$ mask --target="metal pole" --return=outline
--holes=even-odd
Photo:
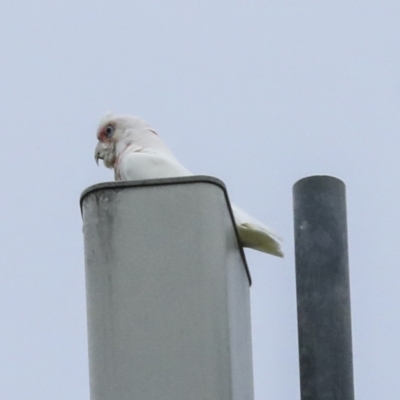
[[[328,176],[312,176],[298,181],[293,187],[297,298],[301,396],[301,400],[354,400],[350,301],[345,186],[341,180]]]
[[[84,231],[88,320],[90,387],[91,400],[204,400],[253,400],[253,391],[249,292],[250,280],[243,252],[238,243],[226,189],[221,181],[210,177],[187,177],[180,178],[100,184],[87,189],[81,197]]]

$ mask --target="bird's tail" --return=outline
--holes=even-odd
[[[269,228],[236,207],[233,207],[234,214],[238,231],[240,241],[243,247],[248,247],[263,252],[280,257],[284,256],[280,243],[281,241],[280,237]]]
[[[280,257],[283,257],[284,255],[279,242],[271,233],[265,230],[260,226],[249,223],[241,223],[243,224],[237,225],[239,236],[242,246],[252,248],[256,250]]]

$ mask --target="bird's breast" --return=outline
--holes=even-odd
[[[121,180],[133,180],[152,179],[185,176],[191,175],[192,174],[175,159],[170,157],[161,155],[156,153],[138,152],[131,152],[124,154],[122,154],[116,166],[116,175],[120,177]]]

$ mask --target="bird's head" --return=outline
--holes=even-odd
[[[97,132],[98,143],[95,149],[95,158],[97,165],[99,158],[103,160],[105,166],[112,169],[117,157],[117,143],[127,136],[127,131],[134,126],[134,121],[131,121],[134,117],[116,115],[110,112],[109,112],[101,119]]]
[[[146,146],[160,146],[160,141],[156,132],[144,121],[136,117],[127,115],[117,115],[109,112],[102,118],[97,131],[97,135],[98,143],[95,150],[95,159],[98,164],[99,158],[103,160],[105,166],[109,168],[113,168],[120,154],[130,145],[135,144],[142,148]],[[156,138],[157,143],[154,143],[154,138]]]

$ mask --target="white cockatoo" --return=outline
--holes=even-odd
[[[95,160],[103,159],[105,166],[114,169],[116,181],[152,179],[194,175],[178,161],[151,126],[137,117],[107,113],[100,122],[97,133],[98,143],[95,150]],[[232,204],[233,212],[241,244],[247,247],[283,258],[279,237],[267,227]]]

